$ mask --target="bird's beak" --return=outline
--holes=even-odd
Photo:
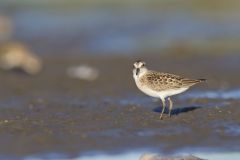
[[[136,75],[138,75],[140,71],[140,69],[138,67],[136,70]]]

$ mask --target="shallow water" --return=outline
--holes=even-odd
[[[228,100],[232,99],[239,100],[240,98],[240,89],[236,88],[238,89],[226,90],[221,90],[217,91],[219,90],[211,91],[201,91],[189,92],[183,95],[182,98],[188,99],[193,98],[199,98],[216,99]]]
[[[28,43],[32,49],[43,57],[45,67],[42,73],[35,77],[29,77],[21,74],[0,72],[1,89],[0,114],[0,156],[7,155],[2,159],[12,157],[18,159],[25,157],[25,159],[78,159],[82,160],[95,159],[122,159],[138,159],[143,153],[182,154],[193,154],[202,158],[217,160],[222,159],[238,159],[239,155],[240,133],[240,114],[239,101],[240,97],[239,80],[239,56],[227,53],[223,55],[217,54],[221,49],[214,54],[194,57],[185,55],[191,47],[201,46],[194,51],[202,53],[202,48],[207,47],[212,49],[211,42],[228,41],[237,43],[240,36],[240,23],[238,16],[229,15],[212,17],[186,10],[163,11],[138,8],[113,9],[108,8],[89,8],[78,10],[66,11],[38,9],[21,9],[13,11],[9,14],[15,24],[16,31],[13,38]],[[171,119],[166,114],[163,121],[159,120],[159,115],[161,111],[161,102],[141,94],[137,89],[131,76],[132,62],[140,58],[145,58],[151,68],[198,78],[205,78],[209,80],[208,85],[199,85],[195,89],[174,97],[174,108]],[[88,64],[100,70],[98,80],[89,82],[74,80],[66,75],[66,68],[81,64]],[[163,48],[168,48],[178,54],[168,55],[160,54]],[[143,53],[140,57],[134,53]],[[154,51],[159,54],[148,54]],[[180,52],[185,56],[178,56]],[[225,45],[232,50],[236,49]],[[89,53],[95,55],[88,57]]]
[[[0,79],[2,83],[0,106],[0,140],[1,144],[0,149],[2,156],[19,158],[27,157],[30,159],[45,157],[49,159],[68,158],[84,158],[91,153],[92,158],[104,156],[104,152],[113,159],[116,158],[125,152],[129,153],[133,156],[138,157],[147,151],[165,154],[184,153],[192,153],[192,150],[183,151],[186,148],[203,148],[227,151],[239,151],[239,126],[240,122],[239,117],[240,111],[238,97],[234,94],[238,93],[238,76],[234,80],[235,75],[229,72],[228,78],[236,81],[228,81],[234,84],[236,89],[227,88],[219,91],[218,87],[222,83],[218,83],[216,88],[214,85],[209,88],[204,85],[200,85],[194,89],[180,95],[174,97],[174,107],[171,118],[167,117],[167,111],[163,120],[159,120],[159,116],[161,111],[161,102],[146,96],[137,90],[129,71],[129,67],[133,60],[127,58],[117,59],[112,58],[92,59],[92,57],[82,60],[81,56],[65,62],[66,56],[53,57],[49,56],[45,61],[46,65],[49,69],[44,71],[39,75],[35,77],[30,77],[22,74],[0,72]],[[67,67],[83,61],[88,62],[94,66],[99,67],[100,78],[91,83],[69,78],[65,72]],[[175,69],[172,61],[165,59],[161,65],[169,65],[170,69]],[[183,59],[182,62],[187,65],[194,60]],[[116,73],[117,73],[125,79],[116,78]],[[196,74],[191,70],[185,70],[189,71],[189,75]],[[143,148],[147,149],[136,153],[134,152]],[[217,96],[207,96],[209,92]],[[197,72],[202,75],[202,69]],[[111,67],[106,66],[109,62]],[[128,155],[123,154],[127,159]],[[202,59],[197,59],[197,63]],[[206,66],[213,63],[207,63]],[[233,98],[229,97],[233,94]],[[225,64],[227,67],[228,61]]]
[[[220,16],[214,21],[206,17],[205,15],[182,9],[167,12],[167,11],[131,8],[132,9],[118,9],[114,10],[110,8],[88,8],[78,10],[61,12],[57,10],[32,10],[30,9],[20,10],[13,14],[13,18],[17,31],[14,35],[17,39],[21,39],[27,42],[41,54],[51,53],[55,53],[60,49],[64,52],[75,53],[81,50],[82,52],[96,54],[129,54],[147,51],[157,51],[170,46],[185,47],[193,45],[195,47],[199,46],[204,48],[213,45],[224,42],[231,42],[226,44],[226,47],[232,46],[234,50],[234,40],[238,40],[240,36],[240,24],[237,17],[230,14],[225,13],[225,16]],[[215,37],[220,37],[218,41]],[[225,47],[221,45],[218,47]]]
[[[77,157],[78,158],[73,158],[73,160],[124,160],[139,160],[142,155],[147,154],[156,154],[158,155],[159,153],[146,150],[142,150],[142,151],[129,152],[116,154],[112,154],[96,153],[89,154]],[[175,154],[178,155],[190,155],[190,154],[203,159],[212,160],[220,160],[233,159],[237,159],[240,157],[240,153],[238,152],[191,152],[185,153],[181,152],[180,154]],[[64,158],[64,156],[61,156],[57,154],[51,154],[44,156],[44,158],[40,158],[32,157],[30,156],[25,158],[26,160],[30,160],[53,159],[58,159],[60,156],[62,160],[69,158]]]

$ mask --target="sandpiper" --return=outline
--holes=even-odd
[[[163,106],[160,118],[161,120],[165,109],[165,101],[166,97],[169,102],[169,117],[171,116],[171,112],[173,105],[173,103],[170,97],[174,95],[179,94],[185,91],[194,85],[201,82],[206,81],[205,79],[190,79],[182,77],[177,75],[149,70],[147,69],[146,64],[144,61],[139,60],[134,63],[133,76],[136,84],[139,89],[146,94],[152,97],[160,98]]]

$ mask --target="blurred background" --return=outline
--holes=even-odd
[[[222,154],[232,152],[237,152],[234,156],[239,157],[240,131],[240,100],[239,74],[240,62],[240,1],[234,0],[86,0],[0,0],[0,66],[1,70],[0,76],[0,157],[9,158],[29,157],[30,159],[38,156],[49,159],[56,158],[76,157],[80,155],[80,159],[100,159],[98,150],[112,155],[145,149],[165,154],[184,152],[194,154],[196,150],[202,158],[212,159],[204,156],[207,151],[215,151]],[[189,92],[176,96],[174,100],[175,108],[173,118],[168,118],[164,121],[158,121],[160,102],[144,95],[137,89],[132,77],[132,65],[134,61],[139,59],[145,60],[150,69],[182,75],[191,78],[207,78],[207,83],[195,87]],[[129,160],[135,159],[143,154],[142,150],[132,157],[128,155]],[[85,153],[92,156],[82,158]],[[234,159],[228,155],[227,159]]]
[[[163,49],[180,48],[200,53],[230,53],[239,51],[240,24],[239,15],[238,17],[240,2],[236,0],[211,0],[213,1],[201,0],[142,0],[138,1],[134,0],[114,0],[89,1],[83,0],[58,0],[44,1],[26,0],[22,1],[14,0],[10,1],[6,0],[2,0],[0,6],[1,16],[6,16],[12,24],[1,28],[1,33],[11,29],[12,31],[11,39],[25,42],[36,50],[40,54],[70,54],[74,53],[81,54],[91,54],[95,55],[104,54],[129,54],[151,52],[161,53]],[[5,39],[11,34],[5,34]]]

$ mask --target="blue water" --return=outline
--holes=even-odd
[[[189,92],[183,95],[182,98],[187,98],[185,99],[194,98],[199,98],[216,99],[220,99],[224,100],[235,99],[237,100],[240,99],[240,89],[235,89],[231,90],[219,90],[205,91],[201,91]]]
[[[63,12],[51,10],[19,10],[12,16],[15,24],[15,37],[26,41],[36,48],[40,50],[43,55],[47,51],[57,49],[63,49],[63,51],[68,53],[79,51],[87,53],[100,54],[105,53],[126,54],[146,51],[157,51],[161,49],[173,46],[180,46],[186,44],[197,44],[201,46],[201,43],[206,44],[206,41],[210,41],[230,39],[238,39],[240,36],[240,22],[235,16],[230,16],[218,17],[217,21],[200,14],[196,14],[193,12],[184,10],[164,11],[153,11],[145,9],[118,9],[114,10],[110,8],[87,8],[83,9]]]
[[[123,153],[115,154],[109,154],[99,153],[83,155],[75,158],[70,158],[73,160],[139,160],[142,155],[150,154],[157,155],[162,155],[156,152],[152,152],[148,150],[143,150],[141,151],[131,151]],[[193,155],[200,158],[210,160],[228,160],[233,159],[231,160],[236,160],[240,158],[240,152],[236,152],[232,151],[226,152],[203,151],[201,152],[188,152],[176,153],[176,155]],[[60,154],[48,154],[50,155],[40,156],[41,157],[34,156],[30,156],[25,158],[25,160],[41,160],[45,159],[54,160],[60,159],[62,160],[66,160],[70,159],[64,156]]]
[[[180,95],[175,96],[176,99],[186,101],[184,100],[199,99],[208,99],[209,101],[208,103],[203,105],[203,107],[216,107],[214,106],[222,107],[228,105],[231,100],[239,100],[240,98],[240,89],[236,88],[238,89],[218,90],[211,90],[193,91],[189,91]],[[130,95],[126,95],[121,98],[117,97],[107,97],[101,100],[108,103],[112,103],[117,104],[121,106],[135,105],[136,106],[143,106],[141,107],[147,106],[148,108],[152,108],[156,107],[156,103],[161,104],[160,100],[156,98],[151,98],[141,94],[142,95],[128,94]],[[217,102],[213,101],[215,100],[219,100]]]
[[[80,157],[75,159],[76,160],[124,160],[139,160],[140,156],[141,158],[142,153],[126,153],[128,154],[116,155],[101,155]],[[193,153],[194,156],[199,157],[203,159],[212,160],[226,160],[230,159],[234,160],[234,159],[236,160],[240,158],[240,152],[236,152],[230,153],[232,152],[228,152],[224,153]],[[190,154],[186,154],[184,155],[188,155]]]

